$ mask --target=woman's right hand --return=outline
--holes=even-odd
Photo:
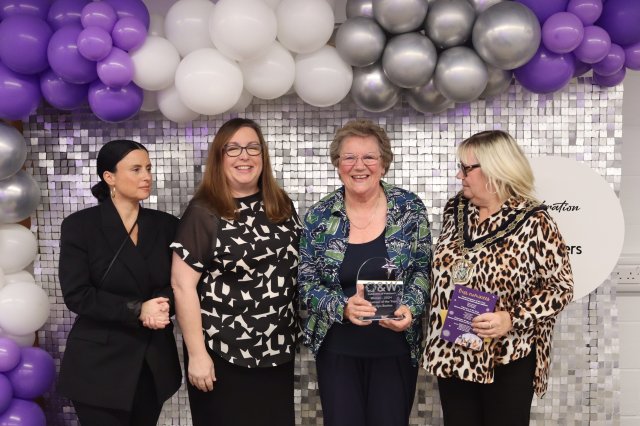
[[[206,352],[200,355],[189,355],[188,372],[188,380],[192,385],[201,391],[205,392],[212,391],[216,380],[213,361],[208,353]]]
[[[361,284],[356,284],[356,294],[348,299],[347,303],[344,310],[344,317],[348,319],[352,323],[356,325],[363,326],[369,325],[373,321],[364,321],[359,318],[372,316],[376,313],[376,308],[371,303],[364,299],[364,286]]]
[[[147,301],[142,304],[139,318],[142,322],[143,326],[154,330],[163,329],[170,323],[169,312],[169,299],[165,297],[157,297]]]

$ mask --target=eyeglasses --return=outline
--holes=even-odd
[[[365,154],[360,156],[353,154],[347,154],[340,156],[340,163],[345,166],[354,166],[360,158],[364,164],[368,166],[372,166],[377,164],[381,156],[372,154]]]
[[[224,145],[223,151],[227,156],[232,157],[237,157],[241,155],[243,150],[245,150],[249,156],[259,156],[262,152],[262,145],[258,144],[250,144],[244,147],[238,145],[232,144],[234,145]]]
[[[464,177],[467,177],[468,175],[473,169],[479,168],[482,166],[478,163],[470,165],[465,165],[461,162],[459,162],[458,167],[460,171]]]

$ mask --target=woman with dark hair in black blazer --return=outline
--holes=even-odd
[[[177,219],[170,214],[141,207],[139,202],[149,197],[152,183],[151,166],[147,150],[139,143],[127,140],[115,140],[104,145],[97,156],[97,169],[101,181],[91,189],[100,204],[72,214],[62,222],[59,278],[65,304],[77,317],[68,338],[60,373],[58,388],[61,394],[72,400],[82,426],[156,425],[163,403],[175,393],[181,384],[181,371],[170,317],[173,313],[173,295],[170,284],[171,252],[169,248],[177,226]]]

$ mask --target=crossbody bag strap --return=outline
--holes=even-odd
[[[127,235],[123,240],[121,244],[110,262],[99,283],[98,287],[99,289],[102,285],[114,263],[127,241],[130,237],[133,231],[137,225],[138,223],[138,219],[136,219],[136,221],[133,225],[129,231]]]

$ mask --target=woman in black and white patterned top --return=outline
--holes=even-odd
[[[251,120],[237,118],[228,121],[220,128],[211,145],[203,179],[197,192],[181,219],[173,247],[172,283],[176,301],[176,313],[185,341],[185,364],[193,425],[294,425],[293,382],[294,361],[298,324],[295,299],[300,223],[291,201],[274,179],[264,138],[258,125]]]

